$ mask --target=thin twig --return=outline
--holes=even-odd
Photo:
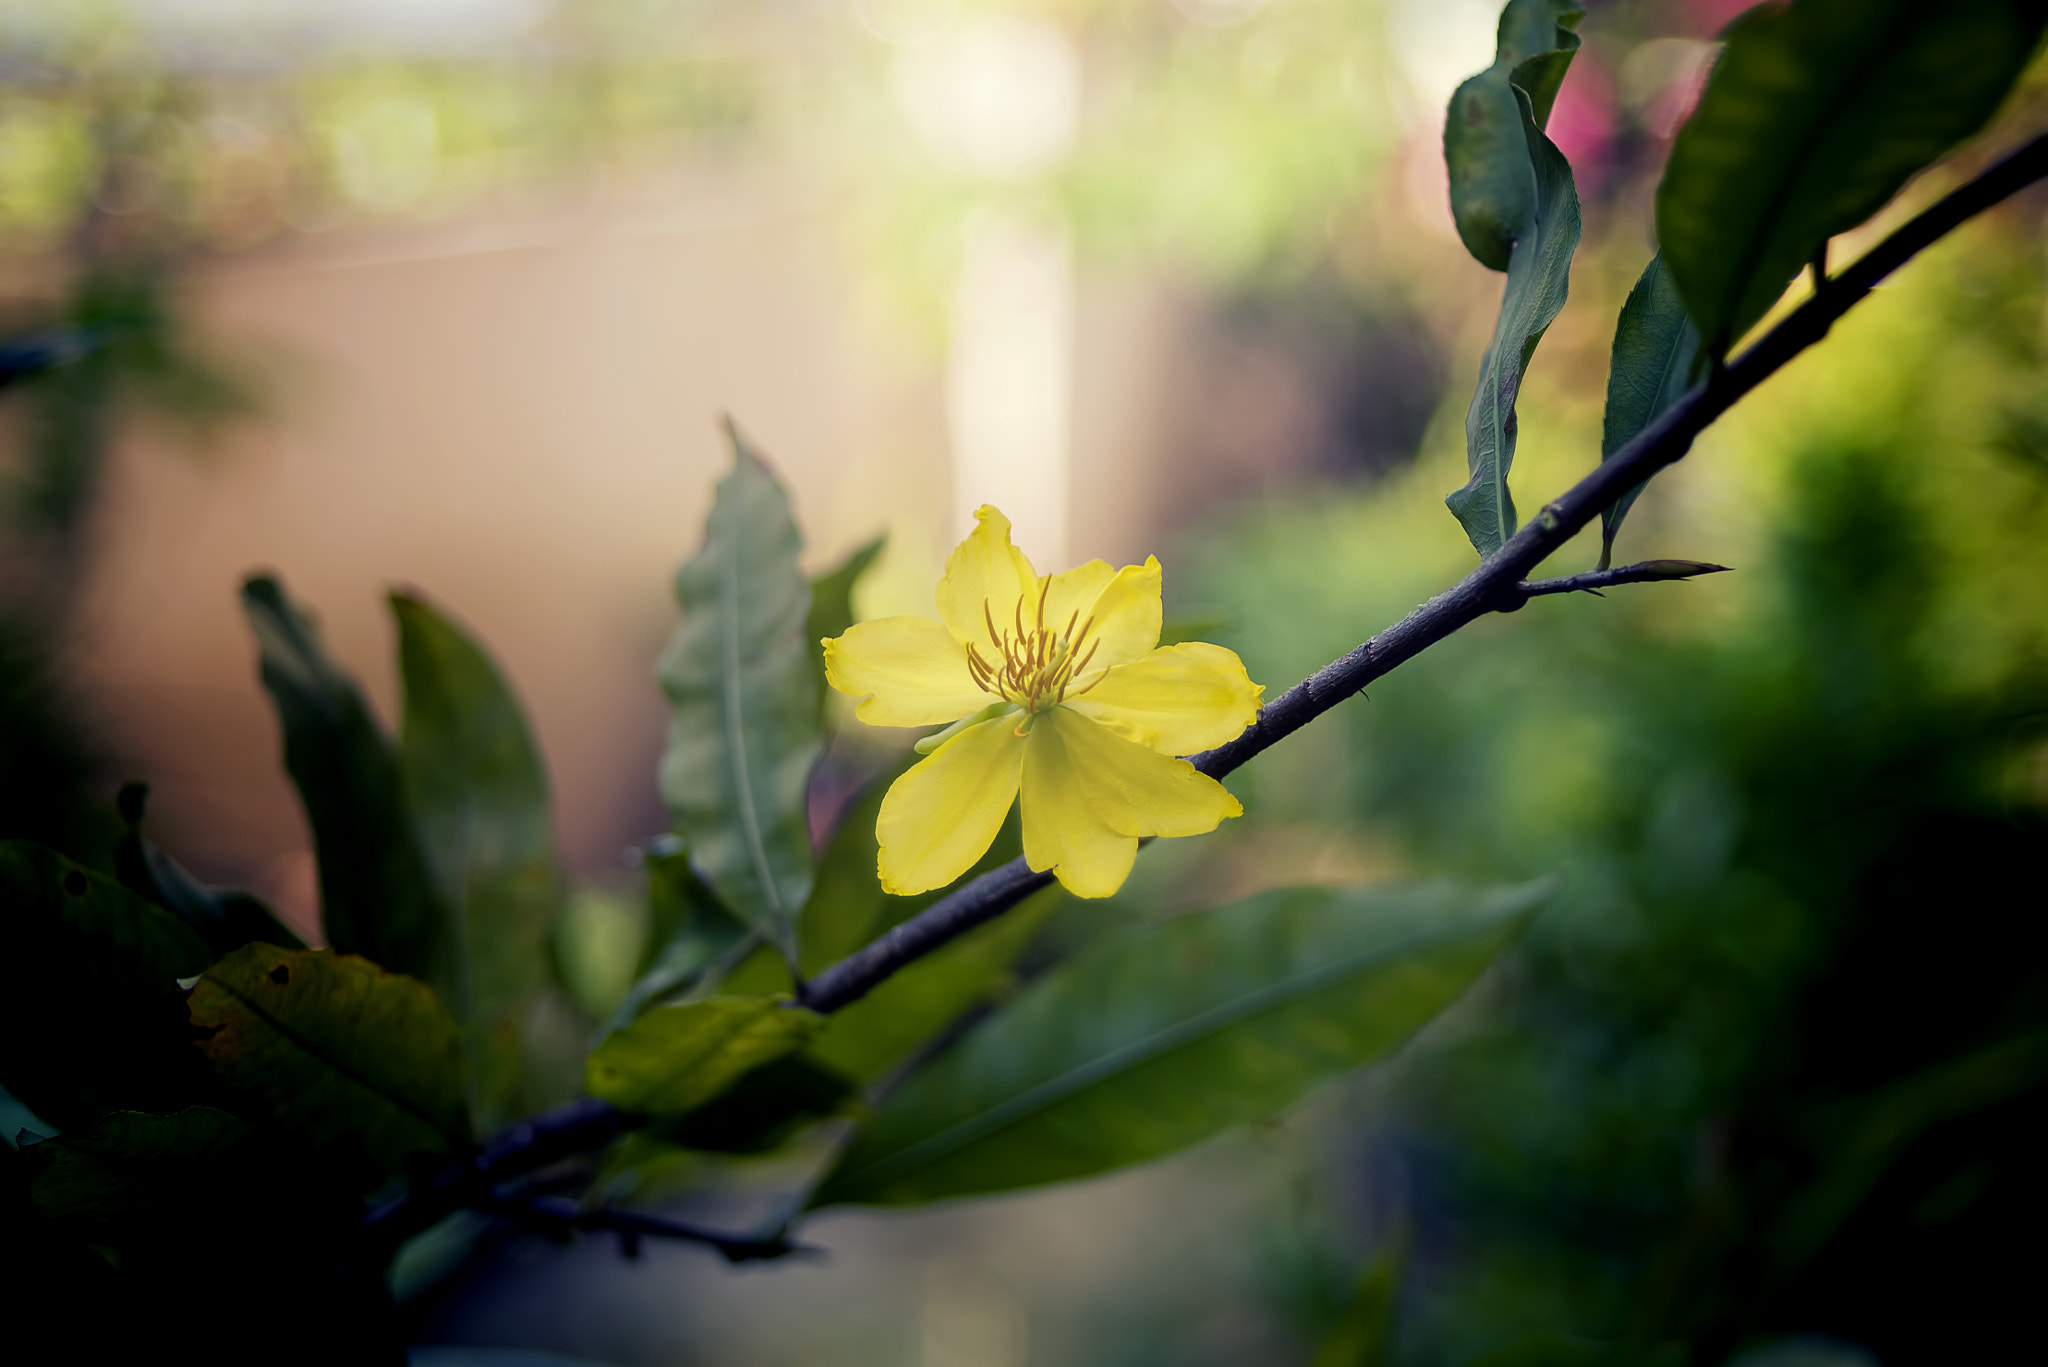
[[[1697,434],[1753,388],[1827,333],[1836,320],[1901,265],[1949,231],[2048,174],[2048,136],[2037,138],[1905,224],[1853,265],[1834,277],[1731,365],[1715,364],[1706,380],[1560,498],[1552,502],[1464,580],[1266,705],[1253,725],[1233,742],[1190,758],[1202,772],[1220,778],[1427,648],[1488,613],[1519,608],[1531,596],[1583,587],[1590,575],[1528,583],[1525,576],[1630,488],[1685,456]],[[592,1151],[645,1121],[587,1098],[513,1126],[481,1153],[370,1216],[365,1224],[404,1237],[429,1226],[452,1210],[490,1199],[490,1187],[542,1168],[573,1153]],[[1051,873],[1033,873],[1021,857],[963,887],[821,973],[806,985],[802,1004],[827,1014],[858,1000],[899,969],[1002,913],[1053,880]]]
[[[1630,488],[1685,456],[1697,434],[1757,385],[1827,333],[1834,322],[1902,264],[1958,225],[2048,174],[2048,135],[2033,141],[1920,214],[1832,279],[1736,361],[1713,372],[1623,448],[1538,514],[1464,580],[1266,705],[1253,725],[1233,741],[1191,758],[1199,770],[1219,779],[1399,665],[1486,614],[1526,601],[1516,590],[1527,574]],[[1000,914],[1052,880],[1050,873],[1032,873],[1021,857],[960,889],[811,980],[803,1004],[828,1013],[858,999],[905,965]]]
[[[799,1253],[815,1253],[821,1250],[791,1241],[784,1235],[756,1236],[734,1234],[672,1219],[607,1207],[587,1209],[570,1200],[545,1195],[488,1200],[479,1208],[557,1239],[566,1239],[573,1231],[616,1233],[627,1256],[636,1256],[641,1238],[657,1238],[699,1243],[716,1249],[731,1263],[777,1259]]]

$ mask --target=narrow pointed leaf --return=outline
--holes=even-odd
[[[819,751],[818,684],[806,633],[811,587],[797,564],[802,545],[785,490],[730,426],[735,468],[720,484],[701,552],[679,570],[675,584],[682,617],[657,670],[672,707],[669,745],[661,766],[661,789],[694,865],[727,906],[793,955],[795,918],[810,892],[813,875],[806,806],[808,778]]]
[[[1726,47],[1693,115],[1679,132],[1657,195],[1657,234],[1673,279],[1711,353],[1720,356],[1769,310],[1795,275],[1818,255],[1830,238],[1864,223],[1912,177],[1984,125],[2032,57],[2048,15],[2040,0],[1958,0],[1936,5],[1916,0],[1800,0],[1751,8],[1725,31]]]
[[[1388,890],[1291,889],[1114,936],[1050,973],[889,1096],[848,1147],[812,1203],[906,1204],[1082,1177],[1170,1154],[1234,1126],[1270,1117],[1340,1073],[1386,1057],[1462,993],[1517,933],[1549,885],[1483,892],[1439,884]]]
[[[275,578],[255,575],[243,585],[243,604],[259,646],[261,677],[277,711],[283,731],[286,766],[296,785],[316,842],[323,930],[331,947],[443,986],[452,987],[450,921],[412,822],[397,754],[351,679],[328,658],[312,621],[292,604]]]
[[[1653,257],[1622,306],[1613,343],[1603,429],[1602,460],[1610,459],[1682,397],[1700,377],[1702,354],[1700,334],[1689,317],[1661,256]],[[1634,501],[1646,485],[1647,480],[1632,487],[1602,513],[1602,551],[1599,568],[1609,568],[1615,536]]]
[[[206,886],[142,834],[141,823],[148,790],[146,783],[126,784],[117,797],[117,807],[126,828],[114,850],[115,871],[122,884],[141,897],[175,914],[199,933],[215,954],[222,954],[257,940],[287,948],[304,948],[304,942],[259,899],[244,891]]]
[[[469,1130],[464,1101],[464,1068],[458,1026],[425,983],[385,971],[367,960],[323,950],[289,951],[254,943],[221,960],[200,979],[190,998],[190,1023],[206,1035],[201,1050],[214,1069],[243,1099],[243,1116],[292,1136],[295,1143],[344,1163],[365,1188],[388,1177],[408,1152],[449,1152],[467,1141]]]
[[[823,1023],[820,1016],[771,997],[719,997],[682,1005],[657,1007],[608,1037],[588,1059],[585,1084],[590,1094],[626,1111],[660,1116],[685,1114],[714,1099],[745,1074],[801,1047]]]
[[[416,595],[399,591],[389,597],[398,632],[404,707],[399,756],[409,805],[443,904],[450,909],[451,949],[444,1000],[470,1034],[480,1097],[498,1114],[517,1106],[522,1075],[520,1013],[544,981],[548,930],[559,909],[561,882],[554,846],[547,775],[524,712],[500,670],[470,635]]]
[[[192,1101],[208,1082],[185,1027],[185,993],[176,980],[203,972],[214,956],[197,931],[110,880],[40,845],[0,841],[0,963],[7,964],[11,1028],[0,1032],[0,1085],[37,1115],[65,1132],[83,1127],[112,1110],[173,1111]]]
[[[1445,500],[1482,557],[1490,555],[1515,533],[1518,521],[1508,484],[1517,438],[1516,403],[1530,357],[1566,300],[1570,266],[1581,232],[1580,208],[1568,161],[1534,124],[1526,94],[1514,90],[1528,157],[1535,173],[1531,211],[1516,234],[1509,259],[1502,303],[1466,422],[1469,481]]]

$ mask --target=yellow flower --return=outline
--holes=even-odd
[[[1043,577],[1010,541],[1010,523],[995,507],[983,506],[974,532],[951,554],[935,596],[940,621],[904,616],[865,622],[823,643],[828,681],[836,690],[862,698],[855,716],[878,726],[952,725],[919,744],[930,755],[898,779],[884,798],[877,825],[880,883],[890,894],[909,895],[950,884],[987,850],[1021,789],[1024,852],[1031,869],[1052,871],[1078,897],[1109,897],[1128,877],[1140,837],[1204,834],[1243,809],[1223,786],[1179,757],[1233,740],[1255,718],[1262,693],[1233,651],[1197,642],[1159,648],[1161,570],[1156,558],[1114,571],[1102,560]]]

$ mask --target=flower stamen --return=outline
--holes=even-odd
[[[977,686],[1024,709],[1028,716],[1059,704],[1072,692],[1076,697],[1099,682],[1099,677],[1078,690],[1071,686],[1085,672],[1101,642],[1088,639],[1095,619],[1080,620],[1078,608],[1070,615],[1065,631],[1048,630],[1045,619],[1050,587],[1050,579],[1043,581],[1029,626],[1022,610],[1022,596],[1014,604],[1010,631],[997,628],[991,602],[984,600],[984,621],[998,658],[993,662],[983,658],[976,643],[967,646],[968,668]]]

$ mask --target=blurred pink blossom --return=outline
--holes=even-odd
[[[1687,0],[1683,7],[1692,28],[1699,37],[1715,38],[1725,26],[1738,15],[1756,6],[1756,0]]]
[[[1555,101],[1545,131],[1572,164],[1574,176],[1582,192],[1595,191],[1607,176],[1615,122],[1615,98],[1613,84],[1606,70],[1586,52],[1581,51]]]

